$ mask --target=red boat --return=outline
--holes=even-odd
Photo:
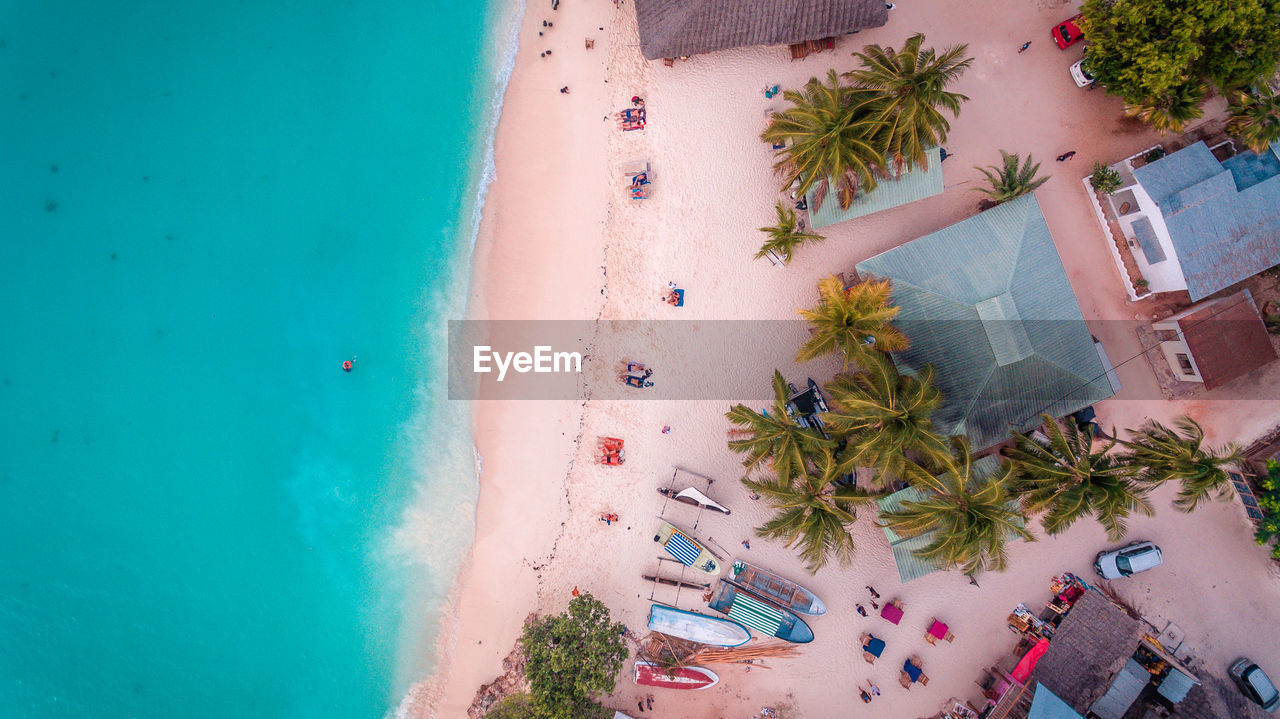
[[[668,669],[657,664],[641,660],[635,663],[634,682],[639,685],[671,689],[686,689],[699,690],[708,688],[718,683],[719,677],[711,670],[701,667],[675,667]]]

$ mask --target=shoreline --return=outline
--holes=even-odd
[[[635,46],[635,16],[631,5],[527,9],[494,143],[496,175],[485,203],[474,256],[469,319],[785,319],[814,301],[817,278],[975,214],[977,165],[999,159],[985,128],[1002,126],[1010,102],[1029,115],[997,142],[1044,159],[1088,130],[1087,124],[1058,125],[1064,105],[1115,124],[1118,104],[1099,93],[1065,96],[1053,106],[1005,93],[1029,67],[1050,77],[1064,57],[1046,52],[1021,55],[994,41],[972,43],[975,67],[958,88],[972,97],[948,144],[963,151],[963,164],[947,163],[946,191],[939,196],[825,229],[826,243],[802,250],[786,269],[751,259],[779,192],[768,152],[757,139],[770,103],[757,89],[767,81],[793,87],[829,68],[851,69],[850,52],[868,43],[896,44],[919,28],[936,47],[994,34],[1047,23],[1055,11],[1028,7],[1006,13],[992,0],[946,27],[925,8],[901,7],[887,26],[841,40],[837,51],[790,64],[784,48],[748,48],[698,56],[669,68],[642,60]],[[479,688],[497,678],[529,612],[560,611],[576,586],[607,603],[616,619],[642,635],[650,590],[637,575],[652,568],[655,552],[645,536],[653,515],[665,512],[716,544],[806,585],[827,599],[832,612],[812,625],[819,638],[776,672],[725,667],[721,688],[679,699],[682,718],[749,716],[764,705],[792,706],[808,717],[838,716],[836,707],[856,705],[856,690],[823,676],[823,667],[845,666],[853,683],[862,678],[892,689],[874,707],[886,716],[926,716],[952,694],[964,696],[980,671],[1010,649],[1003,618],[1014,603],[1047,600],[1047,578],[1061,570],[1085,571],[1105,537],[1098,526],[1083,521],[1064,535],[1012,546],[1010,571],[980,576],[980,588],[949,572],[901,584],[882,532],[866,517],[854,527],[859,552],[851,568],[833,566],[809,578],[791,550],[764,540],[736,549],[769,514],[739,483],[741,460],[725,448],[723,415],[730,401],[587,401],[474,402],[473,438],[483,465],[475,514],[476,536],[451,593],[440,633],[436,671],[410,716],[463,717]],[[1213,614],[1227,610],[1228,600],[1201,583],[1207,575],[1249,597],[1280,598],[1264,551],[1244,552],[1226,574],[1196,536],[1213,533],[1234,548],[1252,544],[1238,507],[1216,503],[1189,516],[1172,512],[1168,487],[1153,496],[1157,517],[1133,521],[1133,537],[1158,540],[1177,561],[1141,599],[1163,619],[1179,622],[1212,662],[1235,651],[1280,651],[1273,642],[1238,627],[1214,633]],[[1113,157],[1146,141],[1141,131],[1121,128],[1099,136],[1074,166],[1046,167],[1056,176],[1037,194],[1084,315],[1115,357],[1129,357],[1137,343],[1105,320],[1138,319],[1148,306],[1126,303],[1103,242],[1072,222],[1088,205],[1077,178],[1095,158]],[[1246,416],[1208,402],[1148,400],[1153,386],[1139,360],[1119,368],[1126,390],[1098,406],[1101,419],[1122,428],[1187,410],[1205,421],[1214,442],[1260,433],[1277,402]],[[862,631],[877,628],[853,613],[854,601],[866,601],[865,584],[906,601],[912,626],[894,636],[887,666],[867,667],[845,646]],[[733,508],[733,517],[696,518],[653,492],[676,465],[717,479],[712,495]],[[766,383],[775,366],[792,380],[831,378],[835,362],[794,363],[795,337],[764,337],[758,353],[742,359]],[[656,194],[642,204],[625,200],[617,166],[636,158],[653,162]],[[933,684],[908,693],[897,691],[893,663],[913,651],[924,652]],[[635,93],[646,99],[650,123],[644,132],[619,133],[607,117]],[[909,635],[931,614],[947,619],[958,636],[954,646],[920,649]],[[626,437],[629,462],[615,469],[595,466],[589,439],[599,433]],[[690,288],[688,305],[677,312],[653,299],[670,279]],[[640,689],[622,676],[609,706],[630,707]],[[658,591],[652,599],[696,609],[696,597]],[[608,527],[594,520],[601,511],[619,511],[621,524]],[[1206,598],[1198,604],[1168,591],[1186,585]],[[674,693],[659,693],[657,713],[678,705]],[[662,367],[663,348],[651,346],[644,358]],[[595,37],[595,50],[584,50],[583,37]]]

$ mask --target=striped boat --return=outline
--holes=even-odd
[[[728,614],[730,619],[751,628],[763,635],[775,637],[795,643],[807,643],[815,639],[812,631],[804,621],[790,611],[742,592],[729,582],[720,581],[709,606],[716,611]]]
[[[680,529],[668,522],[663,521],[658,532],[654,537],[654,541],[662,544],[668,553],[683,564],[694,569],[712,576],[719,576],[721,567],[715,555],[710,552],[703,544],[692,538],[691,534]]]

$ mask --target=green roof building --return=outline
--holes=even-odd
[[[878,180],[874,190],[857,195],[848,209],[842,209],[833,188],[829,187],[820,206],[816,203],[817,190],[813,189],[805,196],[809,210],[809,224],[816,229],[864,216],[943,193],[942,161],[940,148],[934,147],[926,152],[926,164],[902,173],[895,178]]]
[[[1121,386],[1102,348],[1089,332],[1035,196],[1028,194],[855,265],[860,276],[889,279],[892,284],[892,302],[901,308],[896,323],[911,341],[909,349],[891,354],[900,371],[917,374],[928,363],[937,367],[936,385],[945,397],[934,417],[935,429],[945,434],[966,435],[976,452],[1008,439],[1011,431],[1025,431],[1038,426],[1042,412],[1060,418],[1113,395]]]

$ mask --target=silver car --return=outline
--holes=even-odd
[[[1229,668],[1229,674],[1246,696],[1267,711],[1275,711],[1280,704],[1280,693],[1262,669],[1252,661],[1246,658],[1241,658]]]
[[[1162,553],[1158,546],[1148,541],[1139,541],[1114,550],[1100,552],[1096,557],[1094,568],[1098,575],[1104,579],[1115,579],[1152,569],[1162,564]]]

